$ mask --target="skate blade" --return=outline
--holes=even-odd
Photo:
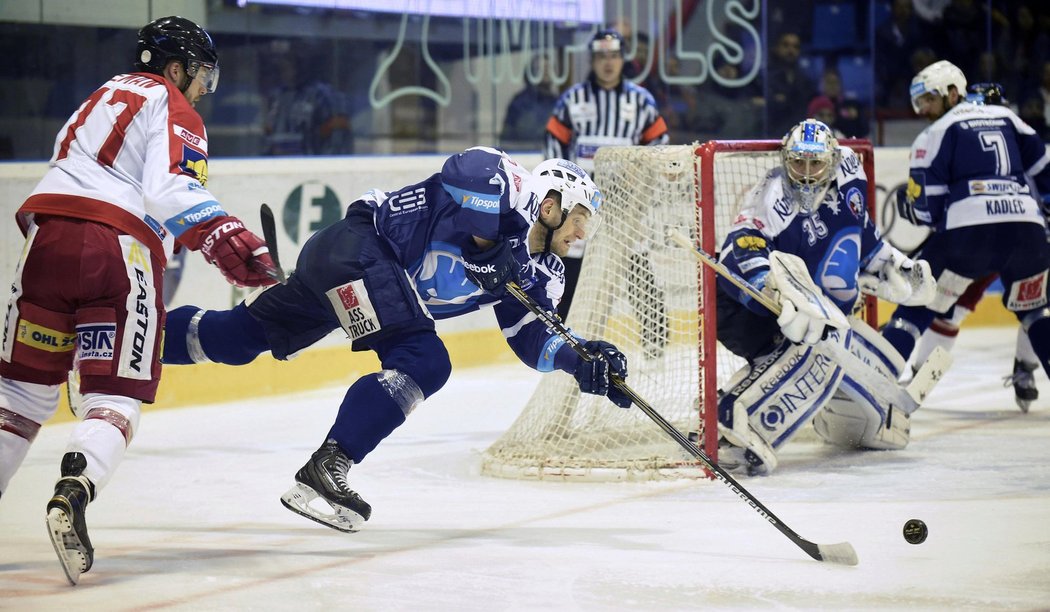
[[[293,512],[326,526],[342,532],[351,533],[359,530],[366,519],[356,512],[350,509],[330,502],[321,497],[312,488],[297,482],[293,487],[281,496],[281,501],[284,506]],[[334,512],[326,513],[310,504],[318,499],[322,505],[322,503]]]
[[[64,572],[70,584],[74,586],[78,584],[79,576],[87,570],[87,556],[67,514],[59,508],[54,508],[49,511],[46,521],[50,538]]]

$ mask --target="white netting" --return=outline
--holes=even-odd
[[[702,440],[705,419],[699,406],[715,407],[715,397],[703,398],[701,381],[707,375],[723,383],[742,363],[721,348],[717,359],[703,355],[699,311],[714,311],[714,304],[702,304],[696,258],[664,237],[669,227],[691,236],[697,235],[699,197],[707,180],[714,186],[713,217],[715,221],[715,244],[704,245],[707,252],[715,254],[737,210],[737,201],[779,160],[774,142],[751,143],[750,149],[716,154],[713,180],[701,176],[697,146],[631,147],[605,147],[597,154],[595,179],[605,196],[602,231],[589,243],[567,325],[585,339],[607,339],[627,355],[629,366],[628,384],[682,432],[696,432]],[[488,475],[519,478],[648,479],[702,474],[697,462],[637,409],[623,410],[603,398],[581,394],[573,377],[560,372],[544,376],[529,402],[513,426],[483,454],[482,471]],[[705,422],[715,423],[710,411]]]

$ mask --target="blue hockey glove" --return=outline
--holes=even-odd
[[[915,211],[913,202],[909,202],[907,195],[907,186],[901,186],[896,192],[896,204],[898,213],[900,217],[908,221],[913,225],[920,226],[924,225],[917,217]]]
[[[574,375],[582,392],[591,394],[607,396],[613,403],[622,408],[629,408],[632,403],[629,397],[618,388],[611,383],[610,377],[613,373],[623,379],[627,379],[627,364],[625,356],[612,344],[602,341],[589,341],[584,344],[584,349],[593,357],[591,361],[581,359],[575,370]]]
[[[520,282],[520,264],[514,256],[507,241],[502,241],[487,250],[483,251],[472,245],[463,250],[464,265],[468,278],[479,287],[496,295],[500,295],[505,292],[506,282]]]

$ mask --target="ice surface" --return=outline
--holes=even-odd
[[[374,508],[373,517],[359,534],[341,534],[287,512],[277,499],[292,483],[293,474],[324,439],[345,389],[147,413],[120,471],[87,513],[96,562],[77,587],[68,586],[45,534],[44,513],[71,424],[45,426],[0,504],[0,608],[15,610],[65,609],[74,610],[513,610],[856,609],[967,610],[1050,609],[1050,383],[1038,373],[1042,397],[1023,415],[1000,380],[1012,367],[1013,329],[963,330],[955,353],[956,365],[913,420],[913,444],[899,452],[841,452],[808,438],[789,445],[774,476],[742,479],[744,485],[798,534],[819,544],[850,541],[861,559],[857,568],[814,562],[721,483],[710,481],[593,484],[500,480],[478,475],[479,454],[510,424],[542,377],[520,365],[460,371],[362,464],[351,469],[351,483]],[[930,534],[924,545],[910,545],[901,537],[904,522],[913,517],[926,521]]]

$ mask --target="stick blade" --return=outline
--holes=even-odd
[[[820,560],[832,563],[850,566],[855,566],[859,564],[859,559],[852,545],[847,542],[826,545],[816,545],[820,556]]]
[[[268,204],[263,203],[260,208],[260,215],[264,238],[271,258],[274,263],[275,270],[272,275],[275,280],[282,284],[286,283],[286,277],[280,262],[277,249],[276,224],[274,214]]]

